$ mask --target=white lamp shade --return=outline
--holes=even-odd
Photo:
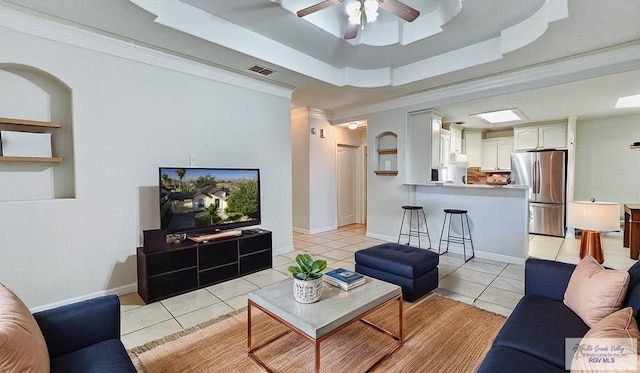
[[[575,201],[569,203],[568,210],[568,226],[589,231],[614,231],[620,229],[620,204],[615,202],[607,202]]]

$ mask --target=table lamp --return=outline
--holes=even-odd
[[[601,235],[601,231],[614,231],[620,229],[620,204],[615,202],[604,202],[592,200],[590,201],[574,201],[569,203],[568,210],[568,226],[583,230],[580,245],[580,257],[581,259],[588,255],[593,256],[599,263],[603,263],[604,257],[602,248]]]

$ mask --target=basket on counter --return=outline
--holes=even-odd
[[[497,186],[502,186],[510,184],[506,181],[502,182],[494,182],[486,181],[487,186],[488,185]]]
[[[511,180],[510,175],[498,174],[494,174],[490,175],[487,175],[486,180],[486,184],[489,185],[500,186],[509,184]]]

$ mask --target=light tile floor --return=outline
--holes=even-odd
[[[251,291],[290,278],[286,268],[293,263],[296,255],[305,252],[327,261],[330,268],[343,268],[355,270],[354,252],[383,242],[366,237],[366,227],[362,225],[352,225],[332,231],[313,235],[294,233],[293,241],[296,251],[273,257],[273,268],[147,305],[140,298],[136,293],[121,296],[122,341],[128,349],[165,336],[244,307],[247,303],[247,294]],[[461,256],[448,253],[440,257],[439,271],[440,277],[439,287],[435,292],[448,297],[508,316],[523,295],[524,287],[524,266],[476,258],[465,263]],[[563,238],[531,235],[529,243],[529,256],[574,263],[579,261],[579,240],[572,237]],[[605,249],[605,266],[625,270],[636,262],[628,257],[628,249],[622,247],[622,232],[603,235],[603,245]]]

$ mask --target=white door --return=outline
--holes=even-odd
[[[349,146],[338,145],[337,152],[337,196],[338,226],[342,226],[356,223],[356,172],[357,148]]]

